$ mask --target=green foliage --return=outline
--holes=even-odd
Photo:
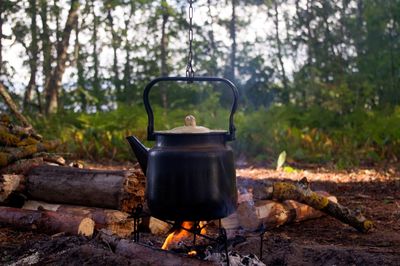
[[[376,163],[387,160],[396,160],[400,150],[400,113],[399,108],[390,112],[376,112],[361,110],[357,110],[347,115],[339,115],[334,112],[315,107],[307,110],[291,107],[275,107],[267,111],[260,110],[246,114],[245,120],[241,120],[238,126],[239,131],[237,148],[242,152],[249,154],[260,160],[266,160],[277,157],[282,150],[287,151],[287,161],[322,163],[333,162],[339,167],[348,167],[364,163]]]
[[[400,152],[400,107],[390,111],[368,112],[361,110],[357,110],[347,115],[342,115],[317,107],[307,110],[291,106],[287,107],[274,107],[268,110],[262,109],[255,111],[239,111],[235,117],[235,121],[237,129],[237,139],[232,143],[236,154],[242,153],[258,161],[272,162],[279,156],[278,160],[283,161],[282,150],[286,151],[284,163],[298,162],[319,163],[333,163],[341,169],[366,163],[370,164],[390,160],[396,160]],[[142,140],[146,140],[147,118],[143,106],[129,106],[121,105],[118,109],[108,112],[101,112],[93,114],[81,113],[66,113],[35,121],[35,125],[47,138],[60,138],[65,145],[65,150],[79,157],[99,160],[104,159],[126,160],[134,158],[129,150],[125,137],[133,134]],[[155,122],[156,130],[169,129],[182,125],[184,117],[189,114],[195,114],[199,125],[205,125],[211,128],[227,128],[229,110],[211,107],[217,105],[218,97],[210,97],[202,108],[176,109],[165,112],[158,105],[154,106]],[[296,171],[286,165],[283,171]],[[277,162],[282,166],[283,162]]]

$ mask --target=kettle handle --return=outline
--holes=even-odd
[[[181,77],[179,76],[175,77],[160,77],[153,80],[146,85],[143,95],[144,104],[148,117],[147,140],[155,140],[154,127],[154,118],[153,111],[150,105],[149,100],[149,94],[150,90],[156,83],[164,81],[185,81],[191,83],[194,81],[219,82],[221,82],[228,86],[232,90],[233,94],[233,101],[230,114],[229,121],[229,133],[226,134],[226,140],[230,141],[235,139],[235,133],[236,129],[234,125],[233,117],[235,112],[236,112],[238,99],[238,90],[236,86],[229,80],[224,78],[214,77]]]

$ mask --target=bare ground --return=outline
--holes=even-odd
[[[238,178],[250,178],[254,179],[267,178],[272,181],[279,180],[298,180],[305,176],[311,181],[311,187],[315,190],[324,190],[336,196],[341,204],[349,207],[361,209],[366,216],[375,222],[376,227],[368,233],[359,233],[352,228],[329,217],[325,217],[296,224],[287,225],[268,231],[264,236],[263,240],[262,261],[267,265],[400,265],[400,175],[397,170],[391,169],[383,171],[373,170],[359,170],[347,172],[330,171],[322,169],[314,169],[289,173],[261,168],[244,168],[237,171]],[[110,246],[96,238],[88,239],[82,237],[59,235],[49,236],[29,231],[20,232],[8,227],[0,227],[0,265],[26,265],[30,264],[45,265],[147,265],[146,261],[138,259],[129,259],[123,256],[115,254]],[[240,231],[236,233],[247,236],[247,241],[232,248],[242,254],[252,253],[259,256],[260,241],[256,234]],[[147,233],[143,233],[143,239],[158,248],[163,239],[152,236]]]

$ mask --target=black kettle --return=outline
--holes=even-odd
[[[212,77],[161,77],[150,82],[145,88],[143,97],[148,119],[148,140],[155,140],[155,146],[149,150],[135,137],[130,135],[127,139],[131,146],[147,179],[146,188],[146,197],[151,216],[161,219],[176,221],[203,221],[224,218],[235,211],[237,200],[236,178],[233,151],[226,143],[235,139],[235,129],[233,117],[237,107],[238,91],[235,85],[227,79]],[[197,126],[193,116],[186,116],[185,125],[168,131],[154,131],[154,120],[153,111],[149,103],[149,91],[157,83],[162,81],[211,82],[219,82],[228,86],[233,91],[233,102],[229,119],[229,131],[223,130],[213,130]]]

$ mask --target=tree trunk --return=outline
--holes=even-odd
[[[144,189],[145,183],[144,176],[138,168],[131,171],[116,171],[100,170],[80,169],[68,167],[54,166],[48,166],[44,165],[33,169],[28,175],[27,184],[27,192],[29,197],[36,200],[40,200],[48,202],[57,203],[115,209],[127,212],[131,212],[137,205],[144,203]]]
[[[0,207],[0,224],[5,224],[20,229],[27,229],[29,230],[34,229],[45,233],[52,234],[62,232],[68,233],[74,235],[82,235],[90,237],[93,235],[95,223],[92,219],[74,215],[59,213],[51,211],[37,211],[6,207]]]
[[[3,66],[2,49],[3,45],[2,41],[3,37],[3,32],[2,28],[3,24],[3,8],[4,10],[3,0],[0,0],[0,77],[2,74]]]
[[[93,70],[94,72],[92,82],[93,93],[96,100],[95,104],[96,106],[96,111],[101,111],[101,106],[103,103],[100,81],[99,76],[99,69],[98,48],[97,46],[98,42],[98,19],[99,19],[95,12],[95,6],[94,4],[95,0],[91,0],[91,5],[93,21],[92,39],[91,39],[93,50],[92,49],[93,66]]]
[[[124,21],[125,27],[123,33],[123,34],[125,41],[124,50],[125,48],[125,60],[123,78],[124,94],[131,89],[131,79],[130,50],[130,43],[128,39],[128,35],[129,25],[132,14],[132,9],[131,12],[127,19]],[[126,101],[126,99],[123,99],[122,95],[118,95],[120,96],[116,99],[118,100],[122,100]]]
[[[47,95],[51,92],[46,91],[50,88],[48,87],[51,76],[51,60],[52,62],[51,48],[49,28],[47,22],[47,16],[48,18],[47,11],[48,7],[47,4],[47,0],[40,0],[40,14],[42,25],[42,31],[41,36],[42,46],[43,66],[42,64],[43,82],[44,94]],[[43,113],[43,108],[40,94],[38,94],[38,102],[39,108],[41,113]]]
[[[211,62],[212,64],[210,70],[210,76],[215,76],[217,73],[217,46],[215,41],[214,30],[213,31],[214,17],[212,16],[211,7],[213,6],[211,2],[211,0],[207,0],[208,15],[210,19],[210,29],[208,33],[210,40],[210,48]]]
[[[112,68],[113,74],[114,75],[112,79],[114,84],[114,87],[116,91],[116,95],[120,95],[121,93],[120,83],[119,79],[118,62],[117,52],[118,46],[118,36],[115,30],[114,29],[114,22],[111,11],[111,7],[108,7],[107,14],[107,18],[108,20],[111,33],[112,39],[111,38],[113,53],[113,64]]]
[[[57,54],[57,63],[55,68],[53,71],[47,87],[45,91],[49,94],[46,95],[46,113],[48,114],[57,112],[58,106],[58,97],[61,86],[62,78],[65,70],[67,57],[67,51],[69,44],[70,35],[78,17],[79,1],[77,0],[71,0],[71,7],[69,11],[65,26],[62,35],[61,42],[58,43]]]
[[[237,19],[236,14],[236,10],[237,0],[231,0],[232,11],[230,25],[229,29],[230,33],[231,43],[230,60],[230,64],[228,78],[232,80],[233,81],[235,81],[236,58],[237,49],[236,32],[236,21]]]
[[[289,98],[288,83],[286,75],[286,73],[283,61],[282,48],[282,44],[279,35],[280,30],[279,29],[279,21],[278,4],[278,0],[274,0],[273,2],[274,8],[274,17],[275,31],[275,35],[277,47],[277,54],[280,67],[281,71],[283,88],[284,90],[282,94],[282,102],[285,104],[289,103]]]
[[[161,76],[168,76],[168,66],[167,62],[168,54],[168,36],[166,30],[166,25],[168,21],[169,16],[168,11],[168,4],[166,0],[161,0],[162,19],[161,34],[160,44],[161,70]],[[167,91],[165,86],[162,86],[161,89],[162,104],[164,109],[164,113],[168,108],[168,98]]]
[[[127,213],[115,210],[80,206],[51,204],[37,201],[30,200],[24,203],[23,209],[32,210],[44,210],[53,211],[62,214],[70,215],[74,215],[82,217],[86,217],[92,219],[95,223],[95,230],[105,229],[116,235],[120,237],[130,237],[134,230],[133,225],[133,219],[129,218],[129,214]]]
[[[23,105],[23,109],[26,110],[31,101],[33,91],[36,91],[36,79],[37,67],[38,55],[37,32],[37,22],[36,24],[37,9],[36,0],[29,0],[31,20],[31,26],[30,24],[31,34],[31,42],[29,51],[30,57],[29,63],[31,72],[29,81],[25,91]]]

